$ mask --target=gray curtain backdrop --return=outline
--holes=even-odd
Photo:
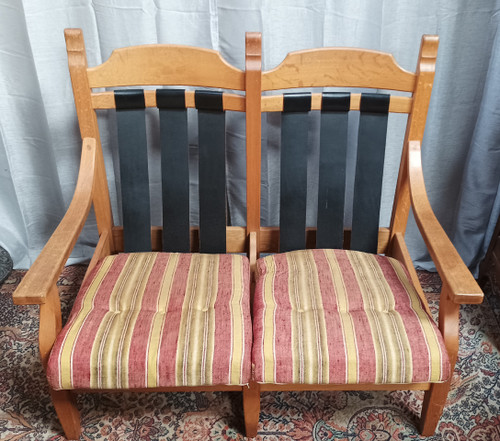
[[[219,50],[229,63],[244,69],[244,35],[247,30],[263,32],[263,66],[268,69],[278,65],[289,51],[326,46],[351,46],[391,52],[402,67],[415,70],[421,35],[425,33],[440,34],[440,45],[436,77],[424,142],[424,170],[430,201],[437,215],[467,264],[475,271],[485,251],[500,211],[500,46],[498,1],[434,0],[386,0],[382,1],[340,0],[205,0],[24,0],[0,0],[0,244],[10,252],[17,268],[28,268],[37,256],[69,205],[76,183],[81,145],[68,71],[63,32],[66,27],[83,28],[90,66],[103,62],[117,47],[155,43],[172,43],[198,46]],[[233,224],[244,224],[245,137],[243,116],[230,114],[228,118],[228,184]],[[269,115],[263,135],[263,184],[262,219],[264,225],[277,225],[279,185],[278,160],[279,115]],[[390,119],[382,204],[381,225],[388,226],[406,116],[392,115]],[[103,145],[116,224],[120,223],[119,182],[117,158],[113,135],[114,114],[101,114]],[[153,142],[149,152],[150,164],[153,224],[161,225],[161,211],[159,201],[160,174],[157,148]],[[81,261],[90,256],[97,239],[95,220],[90,217],[69,263]],[[420,268],[434,268],[414,223],[410,218],[407,237],[413,259]],[[317,119],[311,117],[310,166],[317,162]],[[314,200],[309,200],[308,223],[315,222]],[[192,161],[196,162],[196,136],[190,138]],[[157,115],[153,110],[147,116],[149,125],[155,127]],[[353,111],[350,135],[354,143],[356,115]],[[310,173],[310,188],[317,186],[317,177]],[[193,223],[198,211],[193,203]],[[346,224],[350,223],[350,213],[347,209]]]

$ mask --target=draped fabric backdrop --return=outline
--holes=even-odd
[[[219,50],[229,63],[244,69],[244,35],[246,31],[261,31],[263,35],[263,68],[269,69],[279,64],[289,51],[326,46],[351,46],[391,52],[402,67],[414,71],[422,33],[440,34],[440,45],[435,83],[424,141],[424,170],[430,201],[437,215],[468,265],[474,270],[484,253],[500,210],[500,43],[498,1],[473,2],[464,0],[386,0],[382,1],[340,0],[169,0],[0,0],[0,244],[10,252],[17,268],[27,268],[33,262],[68,207],[76,183],[81,145],[67,65],[63,29],[69,27],[83,28],[90,67],[104,61],[115,48],[131,45],[162,43],[192,45]],[[228,116],[227,155],[229,199],[233,224],[244,224],[245,135],[242,114]],[[279,116],[270,114],[263,135],[263,187],[262,220],[264,225],[277,225],[277,196],[279,187],[277,139],[279,135]],[[403,134],[394,134],[405,122],[405,116],[397,115],[390,118],[382,203],[381,226],[388,226]],[[120,223],[119,182],[116,147],[113,143],[114,115],[109,112],[100,116],[103,128],[102,139],[116,224]],[[161,210],[158,201],[161,182],[157,148],[153,145],[149,151],[151,180],[153,224],[161,225]],[[91,216],[70,260],[75,263],[89,257],[97,239],[95,219]],[[407,233],[412,258],[420,267],[433,268],[412,218]],[[317,133],[312,129],[310,135],[312,144],[310,164],[317,160]],[[190,138],[191,159],[196,160],[196,136]],[[148,111],[148,125],[157,126],[156,113]],[[315,215],[311,199],[307,222],[314,223]],[[309,186],[317,186],[317,177],[311,174]],[[354,127],[356,116],[354,111],[350,122]],[[193,221],[197,215],[193,203]],[[351,220],[347,212],[346,225]]]

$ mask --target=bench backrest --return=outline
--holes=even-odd
[[[422,140],[433,81],[438,39],[433,36],[423,36],[416,73],[401,69],[390,54],[360,49],[326,48],[290,53],[280,65],[269,71],[261,72],[261,38],[259,33],[247,33],[245,72],[229,65],[215,51],[184,46],[154,45],[117,49],[103,65],[88,68],[81,30],[66,30],[66,37],[70,71],[82,137],[95,137],[98,142],[97,182],[93,200],[100,234],[105,231],[113,238],[112,251],[143,251],[150,250],[220,252],[247,252],[250,232],[256,237],[258,252],[273,252],[315,247],[344,248],[384,253],[394,233],[405,231],[410,205],[407,174],[408,140]],[[246,228],[228,226],[225,167],[225,115],[226,111],[246,112]],[[263,112],[281,112],[280,191],[280,227],[262,227],[260,219],[261,182],[261,117]],[[390,227],[378,228],[388,113],[408,114],[408,119]],[[117,114],[124,228],[114,226],[95,110],[115,108]],[[159,108],[162,175],[163,227],[151,227],[144,108]],[[199,228],[189,227],[189,181],[186,108],[196,108],[198,112],[200,223]],[[354,186],[352,230],[345,230],[343,223],[345,206],[347,133],[348,112],[360,112]],[[308,113],[321,111],[320,154],[318,173],[319,190],[317,195],[307,194]],[[306,200],[318,200],[317,227],[306,228]],[[345,92],[345,88],[371,89],[370,93]],[[409,96],[393,95],[391,91],[406,92]],[[102,88],[119,88],[114,91],[95,91]],[[181,90],[180,86],[203,88]],[[318,94],[314,88],[329,89]],[[148,90],[152,86],[162,87],[155,90]]]
[[[290,53],[279,66],[261,74],[261,112],[281,112],[279,227],[259,227],[259,252],[280,252],[308,248],[343,248],[375,253],[386,252],[390,237],[396,233],[405,231],[410,206],[407,175],[407,144],[409,140],[422,140],[433,81],[438,39],[434,36],[423,36],[416,73],[403,70],[390,54],[367,50],[343,48],[323,48]],[[408,114],[405,138],[390,228],[379,228],[380,206],[388,117],[390,113]],[[357,146],[352,209],[352,228],[345,231],[344,224],[348,120],[348,112],[359,112],[359,124],[357,130]],[[320,147],[318,168],[314,171],[308,165],[310,112],[320,112]],[[317,227],[306,228],[306,200],[317,200]],[[318,194],[308,194],[307,172],[318,174]],[[252,192],[260,191],[260,182],[253,182]],[[261,149],[249,144],[246,148],[251,151]],[[322,88],[322,93],[306,91]],[[359,93],[355,88],[362,88],[364,93]],[[247,89],[247,101],[252,97]]]
[[[99,161],[94,203],[99,232],[107,231],[113,238],[114,251],[132,252],[157,250],[182,252],[197,251],[212,253],[244,252],[246,248],[246,228],[228,226],[226,187],[225,111],[245,112],[245,96],[232,92],[245,90],[245,73],[224,61],[216,51],[192,47],[171,45],[148,45],[116,49],[107,61],[96,67],[88,68],[82,31],[70,28],[65,34],[76,108],[82,137],[92,137],[98,139]],[[116,109],[123,227],[114,226],[96,115],[98,109]],[[163,227],[151,227],[150,187],[148,170],[147,141],[151,138],[146,135],[145,108],[159,108],[160,144],[162,177]],[[190,228],[190,195],[187,108],[197,108],[198,145],[199,227]],[[114,91],[97,91],[103,88],[114,88]]]

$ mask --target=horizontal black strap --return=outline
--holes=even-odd
[[[144,91],[141,89],[130,89],[128,90],[118,90],[114,91],[115,105],[117,110],[145,109],[145,104]]]
[[[195,107],[200,110],[223,111],[223,92],[214,91],[196,90],[195,93]]]
[[[157,107],[161,109],[185,109],[185,89],[156,89],[156,97]]]
[[[311,93],[285,93],[283,97],[283,112],[307,112],[311,110]]]
[[[361,97],[360,106],[360,111],[367,113],[383,113],[387,114],[389,112],[390,96],[389,94],[362,93]]]
[[[329,112],[346,112],[350,110],[350,101],[351,95],[350,93],[334,92],[324,92],[322,95],[322,99],[321,110]]]

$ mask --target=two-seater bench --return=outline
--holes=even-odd
[[[104,64],[88,69],[81,30],[67,30],[65,34],[78,120],[83,141],[81,166],[75,194],[65,217],[13,296],[17,304],[40,304],[40,351],[54,405],[67,438],[79,439],[81,423],[73,392],[126,391],[242,391],[247,437],[257,435],[261,390],[426,389],[421,432],[432,435],[442,412],[457,355],[459,303],[480,303],[483,295],[434,216],[426,196],[419,151],[433,82],[437,37],[423,37],[416,73],[404,71],[389,54],[356,49],[328,48],[292,53],[275,69],[262,73],[260,34],[247,34],[245,71],[229,66],[216,51],[183,46],[155,45],[117,49]],[[246,227],[230,226],[228,219],[226,157],[226,112],[246,112]],[[263,112],[281,112],[279,227],[261,227],[261,125]],[[67,324],[63,328],[56,282],[93,205],[100,238]],[[403,239],[410,205],[443,281],[438,328],[433,321]],[[391,112],[409,114],[390,227],[379,228],[380,206],[388,116]],[[114,226],[96,110],[116,108],[122,226]],[[147,141],[145,108],[159,108],[159,147],[161,158],[161,185],[163,227],[152,226]],[[320,114],[319,162],[309,160],[308,129],[314,112]],[[198,160],[194,165],[189,153],[188,110],[197,108]],[[191,213],[193,165],[197,171],[199,225],[194,227]],[[344,229],[346,182],[353,182],[352,226]],[[359,113],[356,146],[348,143],[348,112]],[[347,179],[347,150],[357,148],[354,180]],[[406,91],[408,96],[392,96],[387,93],[350,93],[345,88]],[[313,206],[317,227],[306,227],[307,208]],[[321,92],[282,93],[281,89],[320,88]],[[313,194],[309,177],[317,177],[317,194]]]

